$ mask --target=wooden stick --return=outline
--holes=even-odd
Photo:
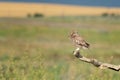
[[[90,59],[85,57],[80,54],[80,49],[78,48],[76,49],[75,49],[74,53],[73,51],[74,56],[84,62],[89,63],[101,69],[106,69],[107,68],[112,70],[119,71],[120,69],[120,65],[116,65],[105,63],[103,63],[95,59]]]

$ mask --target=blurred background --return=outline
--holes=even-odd
[[[100,61],[118,65],[120,64],[120,34],[120,1],[118,0],[90,0],[62,0],[56,1],[58,0],[4,0],[0,0],[0,80],[97,80],[119,80],[119,72],[112,71],[107,69],[101,70],[97,68],[92,65],[82,62],[75,58],[72,53],[75,48],[69,37],[70,33],[74,30],[78,31],[79,34],[83,36],[88,43],[90,43],[90,50],[82,50],[81,53],[83,55],[90,58],[95,58]]]

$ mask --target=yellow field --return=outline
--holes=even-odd
[[[79,6],[63,5],[54,4],[50,4],[38,3],[40,4],[34,3],[18,3],[8,2],[10,3],[6,2],[0,2],[0,17],[25,17],[28,13],[32,14],[37,13],[41,13],[45,15],[46,16],[55,16],[70,15],[99,15],[106,12],[109,13],[113,13],[120,14],[120,8],[113,8],[97,7],[93,7]]]

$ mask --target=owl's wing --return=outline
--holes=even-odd
[[[80,37],[79,37],[75,40],[77,40],[77,44],[83,46],[87,48],[89,48],[90,44],[85,41],[85,40]]]

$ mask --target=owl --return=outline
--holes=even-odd
[[[80,48],[87,49],[90,47],[90,44],[85,41],[77,32],[72,32],[70,36],[70,37],[76,46]]]

